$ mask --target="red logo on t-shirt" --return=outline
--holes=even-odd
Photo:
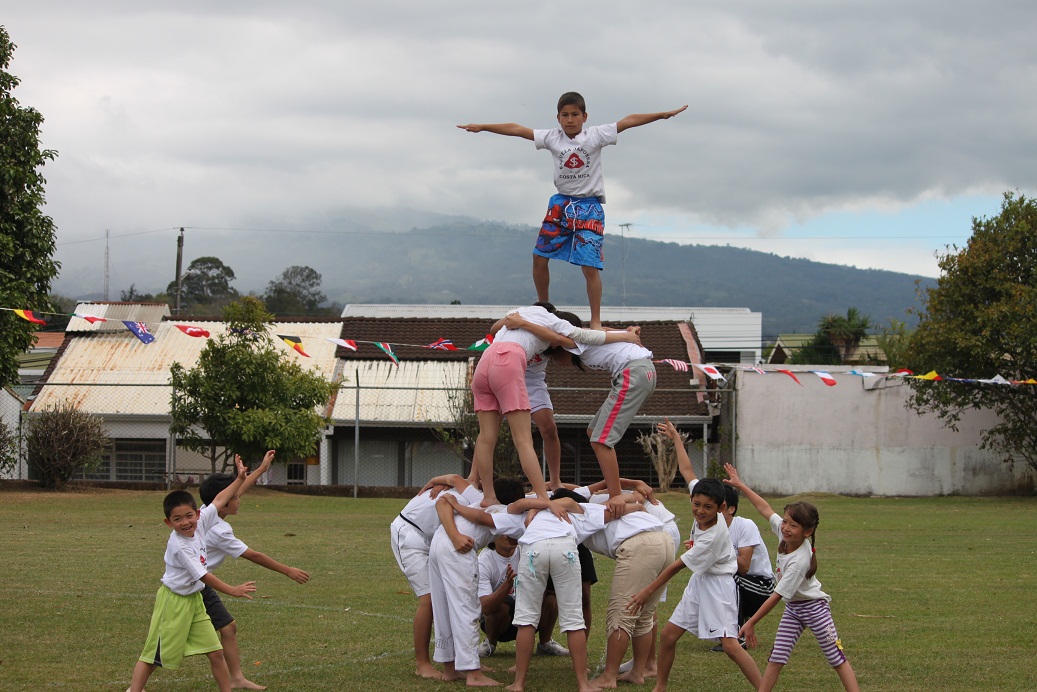
[[[204,555],[200,555],[199,557],[200,563],[204,566],[206,563],[206,558]]]
[[[564,167],[570,169],[578,169],[584,167],[585,163],[576,153],[572,153],[569,157],[564,163]]]

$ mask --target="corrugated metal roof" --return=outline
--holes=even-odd
[[[106,322],[97,322],[92,324],[85,319],[73,317],[66,328],[66,332],[118,332],[127,330],[122,320],[145,323],[152,332],[166,318],[170,316],[169,306],[164,303],[135,303],[107,302],[91,303],[78,303],[75,313],[87,314],[106,319]]]
[[[343,384],[337,395],[331,418],[339,424],[356,420],[357,400],[357,381],[360,387],[360,422],[365,423],[379,422],[391,425],[440,424],[452,422],[455,416],[452,402],[467,392],[467,379],[470,365],[468,361],[401,361],[398,367],[386,358],[381,360],[354,360],[345,362],[342,372]]]
[[[121,324],[121,332],[83,335],[71,339],[31,408],[40,409],[68,401],[82,410],[94,413],[137,415],[163,415],[168,413],[170,400],[169,371],[173,362],[179,362],[190,368],[195,365],[208,339],[187,336],[174,325],[187,322],[171,321],[148,326],[157,339],[149,344],[142,343]],[[333,377],[336,360],[334,356],[336,347],[326,338],[337,338],[341,330],[341,323],[274,323],[270,330],[271,337],[278,334],[298,336],[310,358],[303,357],[281,341],[275,342],[304,368],[317,367],[329,380]],[[226,332],[225,323],[192,321],[191,325],[202,327],[215,337]]]
[[[602,321],[607,324],[637,324],[654,321],[675,322],[692,322],[704,349],[708,351],[737,351],[745,353],[744,362],[756,362],[760,360],[762,333],[762,313],[745,308],[701,307],[601,306]],[[428,305],[406,304],[347,304],[342,313],[343,319],[360,318],[422,318],[426,319],[449,318],[486,319],[492,324],[517,306],[513,305]],[[589,321],[589,309],[584,305],[556,306],[558,310],[571,312]]]

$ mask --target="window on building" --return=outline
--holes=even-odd
[[[286,483],[289,485],[303,485],[306,481],[306,464],[301,462],[291,462],[287,464],[287,478]]]
[[[111,450],[103,456],[101,465],[88,473],[80,472],[77,477],[89,480],[114,481],[163,482],[165,478],[166,466],[166,440],[149,440],[115,439]]]

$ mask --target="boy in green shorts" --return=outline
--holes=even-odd
[[[256,590],[254,580],[233,587],[206,571],[207,556],[204,535],[219,519],[219,511],[235,497],[246,476],[246,470],[239,457],[236,457],[237,478],[199,513],[194,498],[189,492],[181,490],[169,493],[164,500],[165,523],[173,530],[168,540],[165,555],[165,569],[157,595],[145,647],[134,669],[130,692],[141,692],[156,666],[177,669],[183,657],[204,653],[209,659],[213,676],[222,692],[230,692],[232,685],[220,642],[203,603],[201,591],[207,585],[230,596],[251,598],[250,594]]]

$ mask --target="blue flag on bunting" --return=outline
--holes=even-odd
[[[149,332],[147,325],[142,322],[135,322],[122,320],[123,324],[144,344],[149,344],[155,341],[155,336]]]

